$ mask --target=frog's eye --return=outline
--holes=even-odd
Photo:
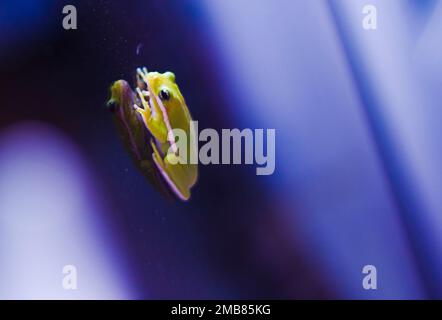
[[[160,96],[161,100],[166,101],[170,99],[170,92],[166,89],[161,89],[159,93],[159,98]]]
[[[175,74],[169,71],[165,72],[164,75],[168,78],[169,78],[170,81],[175,82]]]
[[[107,104],[108,110],[111,112],[115,112],[116,108],[117,108],[117,104],[114,100],[110,100]]]

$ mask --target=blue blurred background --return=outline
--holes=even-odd
[[[0,298],[120,299],[236,299],[259,298],[411,299],[442,298],[442,106],[442,1],[428,0],[258,0],[83,1],[2,0],[0,6]],[[137,171],[123,146],[105,106],[110,83],[120,78],[131,81],[136,67],[146,65],[150,70],[173,71],[199,128],[276,128],[276,170],[272,176],[256,176],[254,166],[200,166],[200,178],[189,203],[166,202]],[[362,28],[363,8],[367,3],[377,6],[379,29],[368,31]],[[77,7],[78,30],[62,29],[62,8],[69,3]],[[76,265],[78,272],[78,290],[63,290],[63,265]],[[362,286],[364,264],[377,267],[378,290],[364,290]]]

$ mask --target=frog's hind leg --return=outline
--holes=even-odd
[[[154,151],[152,155],[154,162],[164,179],[177,197],[186,202],[190,197],[190,193],[188,189],[184,190],[177,185],[176,181],[181,181],[180,178],[182,179],[180,172],[182,168],[175,169],[175,167],[181,166],[180,164],[172,165],[166,156],[166,162],[162,159],[160,154],[156,146],[152,140],[151,144]]]

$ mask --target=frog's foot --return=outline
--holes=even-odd
[[[142,104],[142,105],[145,110],[150,112],[151,110],[148,100],[146,100],[146,98],[149,99],[149,92],[143,90],[143,91],[139,88],[137,86],[136,90],[138,97],[140,100]]]
[[[145,120],[149,120],[149,119],[151,115],[151,109],[149,104],[147,100],[146,101],[146,97],[150,97],[149,96],[147,91],[141,91],[141,89],[137,88],[136,87],[136,91],[140,100],[142,104],[143,108],[140,107],[136,104],[134,104],[134,108],[137,112],[141,114]]]
[[[147,86],[148,84],[148,72],[147,68],[143,67],[144,68],[137,68],[137,70],[136,70],[138,75],[140,76],[141,80],[143,80]]]

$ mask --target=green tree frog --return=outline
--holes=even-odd
[[[198,175],[198,169],[197,164],[191,164],[187,156],[195,152],[191,137],[194,133],[191,129],[191,124],[192,118],[185,101],[175,81],[175,75],[171,72],[160,73],[156,72],[148,72],[146,68],[137,68],[138,84],[136,90],[141,106],[134,104],[134,109],[140,114],[144,124],[153,137],[153,139],[150,143],[154,152],[152,156],[153,160],[162,176],[175,194],[182,200],[188,200],[190,197],[190,191],[192,187],[196,183]],[[173,129],[180,129],[186,133],[186,144],[179,143],[187,147],[186,152],[180,152]],[[182,153],[186,154],[186,158],[183,160]]]

